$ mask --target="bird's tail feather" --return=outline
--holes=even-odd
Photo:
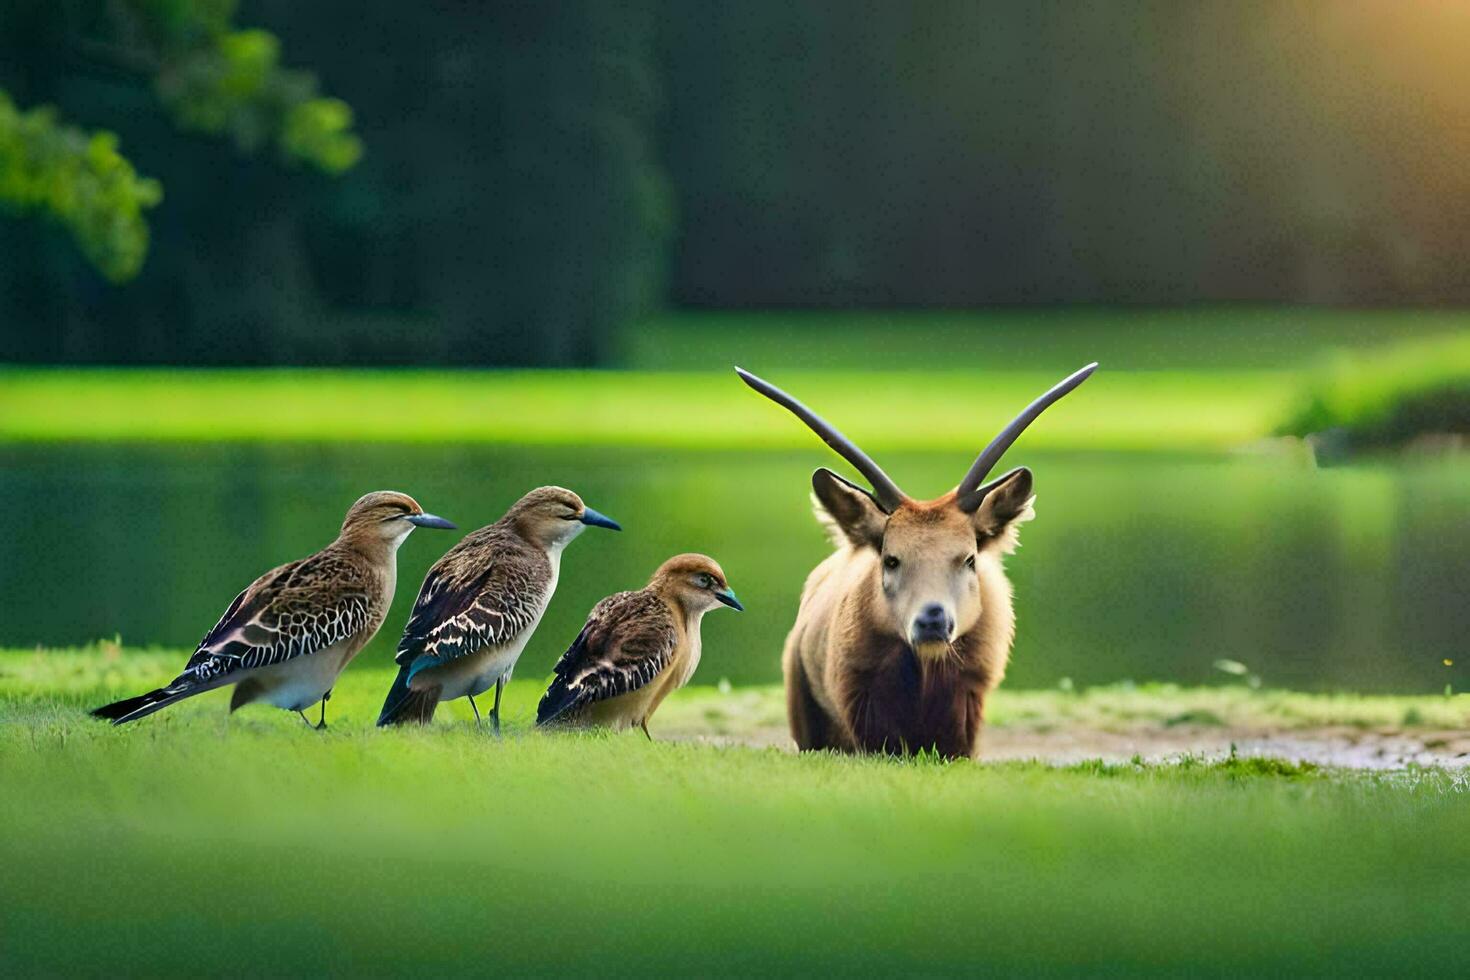
[[[409,688],[410,664],[404,664],[400,669],[388,694],[377,722],[378,727],[407,724],[428,724],[433,718],[439,699],[439,690],[437,686],[414,691]]]
[[[115,726],[142,718],[189,696],[199,692],[195,690],[173,691],[161,688],[138,696],[124,699],[108,704],[93,710],[90,714],[95,717],[111,721]]]
[[[562,678],[556,678],[538,705],[536,727],[545,727],[572,722],[579,704],[578,696],[565,685]]]

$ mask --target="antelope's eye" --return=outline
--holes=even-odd
[[[965,568],[970,571],[974,571],[976,563],[976,556],[972,554],[965,558],[963,563]]]
[[[883,558],[883,565],[885,569],[892,570],[896,569],[900,566],[900,561],[896,556],[888,555]]]

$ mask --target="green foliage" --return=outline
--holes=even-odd
[[[140,165],[168,189],[169,205],[152,215],[154,254],[129,290],[87,291],[68,256],[26,253],[16,233],[0,227],[0,251],[20,243],[18,261],[0,262],[0,320],[21,325],[7,354],[13,360],[225,364],[416,364],[590,366],[606,362],[621,331],[661,301],[675,203],[662,164],[663,2],[567,0],[553,4],[363,4],[354,0],[260,0],[238,5],[224,0],[90,0],[46,5],[0,0],[0,85],[26,104],[55,101],[72,118],[114,124]],[[356,164],[350,180],[301,180],[292,170],[338,173]],[[353,117],[371,125],[372,154],[364,159]],[[238,162],[234,149],[282,167]],[[296,58],[331,83],[325,94]],[[174,140],[177,128],[212,139]]]
[[[1386,348],[1334,355],[1311,376],[1300,404],[1278,430],[1283,434],[1338,433],[1352,446],[1369,448],[1402,445],[1426,434],[1470,434],[1470,332],[1464,332],[1402,343]]]
[[[283,163],[305,163],[332,175],[354,167],[362,153],[361,142],[352,131],[353,114],[346,102],[321,96],[314,75],[280,66],[280,40],[262,29],[233,29],[234,0],[127,0],[121,3],[93,5],[103,38],[83,50],[122,69],[150,78],[156,95],[180,129],[228,138],[240,150],[251,154],[273,144]],[[119,154],[117,136],[104,130],[90,133],[59,123],[55,109],[43,107],[22,113],[4,91],[0,89],[0,202],[17,213],[43,213],[66,227],[90,262],[110,280],[121,283],[138,275],[148,252],[149,230],[143,213],[162,200],[160,182],[138,177],[131,163]]]
[[[155,82],[156,92],[182,129],[227,137],[241,150],[251,154],[273,143],[284,161],[308,163],[329,174],[340,174],[356,164],[362,153],[361,141],[352,131],[352,110],[344,101],[318,96],[316,79],[310,73],[285,69],[279,64],[280,41],[264,29],[228,30],[208,19],[181,34],[190,40],[167,52]]]
[[[66,228],[88,259],[108,278],[116,283],[134,277],[147,254],[149,231],[143,212],[159,203],[163,194],[158,182],[138,175],[131,164],[118,152],[116,135],[105,131],[89,132],[59,122],[55,109],[42,107],[23,112],[0,90],[0,204],[16,214],[45,214]]]

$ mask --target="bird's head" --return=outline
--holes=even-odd
[[[362,541],[382,543],[396,549],[415,527],[453,529],[457,526],[445,519],[428,513],[409,495],[395,491],[375,491],[362,496],[348,510],[340,532],[343,537]]]
[[[617,522],[587,506],[576,493],[561,487],[545,486],[531,491],[525,495],[508,511],[504,520],[509,521],[524,538],[549,551],[560,549],[589,526],[622,530]]]
[[[729,586],[723,570],[715,560],[702,554],[690,553],[675,556],[664,562],[654,574],[649,583],[651,589],[675,601],[683,608],[692,613],[702,613],[723,604],[742,612],[743,607]]]

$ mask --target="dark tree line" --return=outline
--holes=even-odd
[[[618,333],[657,306],[815,306],[1217,302],[1466,303],[1470,289],[1460,258],[1470,245],[1470,60],[1461,56],[1470,16],[1458,6],[1276,0],[1118,3],[841,0],[736,3],[612,0],[479,4],[261,0],[0,0],[0,204],[14,220],[0,220],[0,357],[9,360],[216,363],[599,364],[615,354]],[[84,194],[47,182],[37,161],[67,161]]]
[[[715,306],[950,305],[1061,303],[1158,304],[1234,301],[1346,304],[1470,302],[1470,280],[1462,260],[1470,241],[1470,82],[1470,9],[1452,4],[1387,4],[1366,0],[1161,0],[889,3],[884,0],[820,0],[801,4],[730,4],[675,18],[669,45],[669,166],[680,197],[681,231],[671,273],[673,302]]]
[[[122,153],[144,178],[163,187],[163,201],[147,203],[148,255],[139,268],[99,265],[61,220],[0,221],[0,315],[7,359],[211,363],[593,364],[604,359],[617,329],[660,299],[665,245],[671,225],[668,191],[652,140],[659,99],[653,4],[575,0],[553,4],[403,4],[329,0],[234,3],[136,0],[140,8],[225,8],[238,24],[269,25],[292,63],[304,64],[353,109],[364,156],[333,175],[286,155],[252,152],[269,139],[210,139],[182,134],[179,115],[159,105],[159,84],[135,63],[149,52],[104,3],[80,1],[47,7],[20,0],[0,0],[0,84],[19,107],[54,103],[70,122],[117,132]],[[185,102],[195,117],[209,118],[208,104]]]

